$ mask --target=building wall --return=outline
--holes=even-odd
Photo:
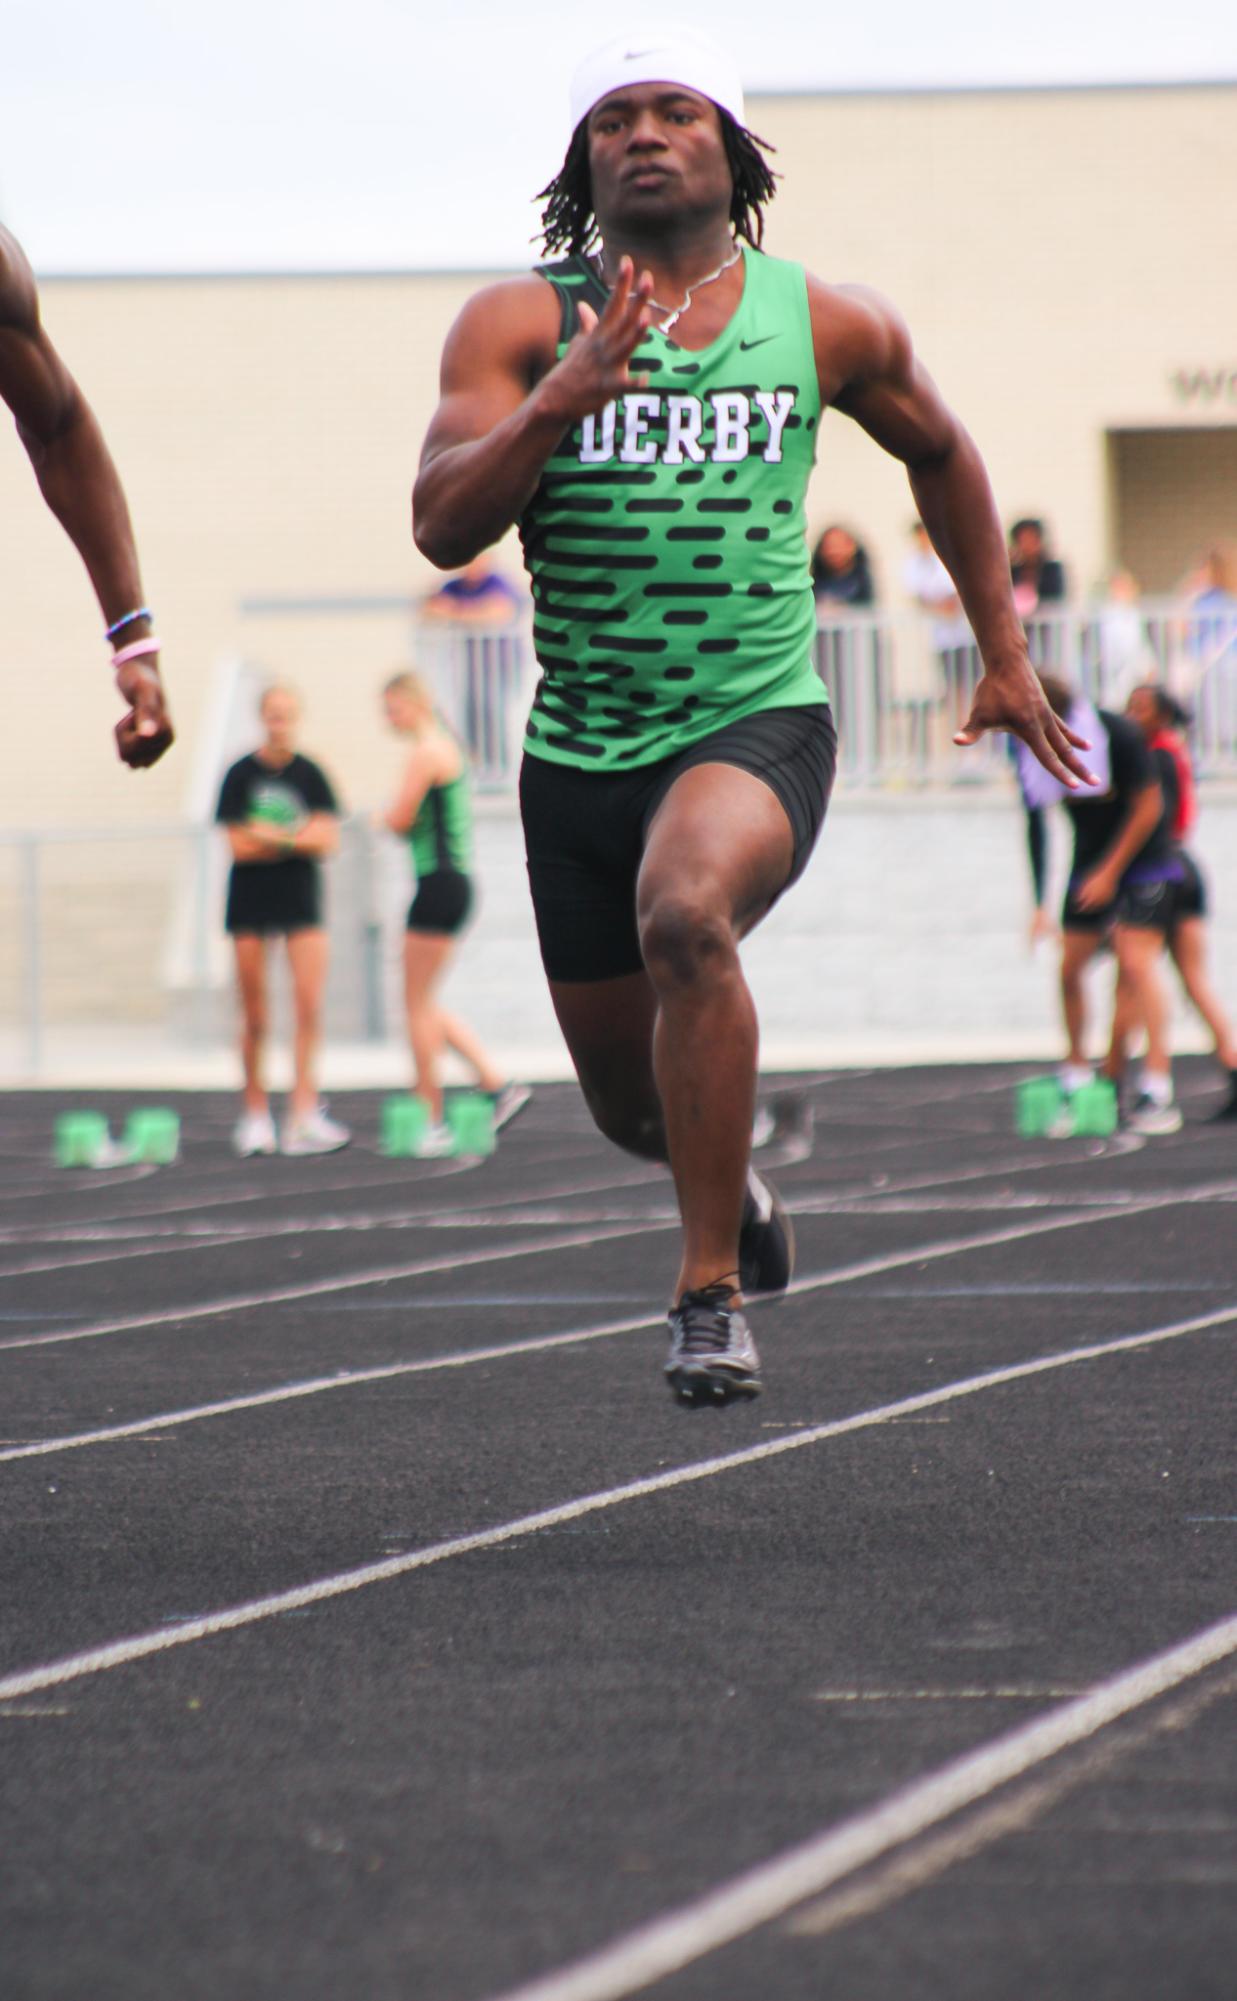
[[[150,774],[125,773],[106,744],[115,708],[93,600],[76,556],[42,504],[19,446],[0,446],[5,614],[0,626],[7,718],[0,825],[159,822],[183,809],[213,662],[236,651],[296,680],[307,696],[306,746],[330,764],[351,804],[374,804],[388,780],[394,752],[381,736],[373,692],[407,647],[399,599],[433,582],[408,537],[408,496],[421,438],[434,403],[441,339],[477,275],[46,280],[45,322],[100,415],[131,498],[182,745]],[[1108,430],[1237,426],[1237,86],[1189,89],[755,98],[749,121],[776,146],[784,183],[770,215],[768,246],[834,280],[862,280],[887,292],[905,311],[924,359],[976,434],[989,462],[1002,514],[1044,512],[1079,585],[1090,585],[1111,558]],[[873,550],[887,603],[894,602],[910,499],[903,472],[836,414],[825,423],[810,516],[851,522]],[[271,600],[382,598],[396,607],[364,615],[270,610]]]

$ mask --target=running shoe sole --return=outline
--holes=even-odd
[[[689,1408],[722,1407],[734,1402],[751,1400],[761,1393],[761,1378],[751,1373],[717,1366],[681,1364],[666,1370],[667,1380],[677,1403]]]

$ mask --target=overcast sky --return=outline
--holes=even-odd
[[[517,267],[527,262],[536,213],[529,197],[557,170],[568,135],[566,81],[575,59],[623,25],[667,17],[642,0],[619,12],[577,0],[161,0],[0,0],[0,215],[24,240],[40,272]],[[1184,0],[1142,10],[1126,0],[877,0],[850,7],[805,0],[670,0],[669,17],[698,24],[738,48],[748,89],[872,88],[1237,80],[1237,7],[1232,0]]]

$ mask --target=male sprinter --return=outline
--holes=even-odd
[[[464,308],[445,345],[441,401],[426,441],[413,499],[416,545],[441,568],[462,566],[518,521],[533,589],[540,682],[529,725],[520,789],[532,893],[552,1000],[595,1122],[623,1148],[671,1164],[685,1232],[665,1371],[675,1397],[693,1405],[756,1395],[760,1365],[742,1309],[744,1290],[780,1290],[790,1278],[790,1232],[772,1192],[748,1169],[757,1063],[757,1023],[736,947],[805,866],[824,816],[836,746],[826,693],[812,667],[813,620],[803,505],[821,410],[835,403],[908,467],[917,508],[955,581],[987,666],[961,744],[998,725],[1016,730],[1059,777],[1082,771],[1029,666],[999,521],[978,452],[917,363],[898,315],[869,291],[828,286],[758,251],[773,175],[744,123],[741,83],[729,56],[690,29],[627,33],[586,60],[572,82],[573,139],[544,211],[546,249],[564,259],[481,292]]]
[[[13,414],[46,501],[82,557],[104,617],[106,639],[112,645],[118,691],[129,707],[114,731],[122,762],[136,769],[153,764],[173,742],[173,732],[166,709],[150,612],[144,604],[137,555],[128,509],[119,477],[93,413],[41,326],[35,282],[29,264],[12,234],[0,227],[0,396]]]

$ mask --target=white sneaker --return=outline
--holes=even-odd
[[[414,1157],[420,1159],[431,1159],[453,1155],[456,1150],[455,1134],[445,1122],[429,1125],[414,1149]]]
[[[1182,1115],[1178,1106],[1170,1100],[1164,1104],[1148,1092],[1143,1092],[1136,1099],[1126,1119],[1128,1130],[1147,1136],[1166,1136],[1181,1131],[1183,1123]]]
[[[274,1155],[278,1149],[276,1130],[269,1110],[258,1112],[246,1110],[236,1124],[232,1136],[233,1149],[238,1157],[245,1158],[257,1155]]]
[[[352,1137],[349,1130],[329,1117],[324,1107],[320,1105],[301,1118],[289,1118],[284,1124],[281,1142],[281,1152],[287,1156],[319,1155],[333,1152],[347,1145]]]

